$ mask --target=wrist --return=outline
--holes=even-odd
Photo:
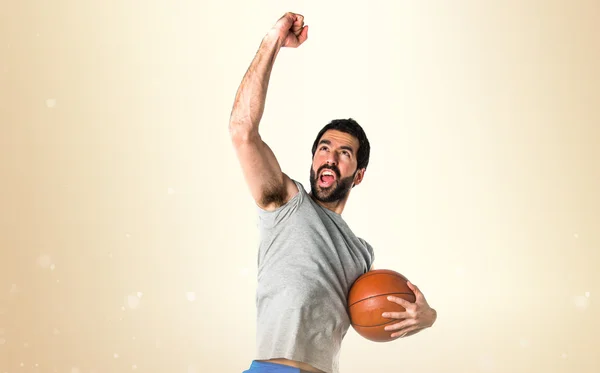
[[[279,49],[283,46],[285,40],[283,36],[276,28],[271,28],[264,37],[263,40],[263,45],[265,45]]]

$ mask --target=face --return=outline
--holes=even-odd
[[[323,135],[319,141],[314,155],[310,173],[311,191],[313,196],[318,200],[322,202],[333,202],[345,199],[353,186],[360,184],[365,170],[357,170],[357,160],[356,158],[359,145],[358,140],[350,134],[335,130],[328,130]]]

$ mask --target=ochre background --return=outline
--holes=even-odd
[[[287,173],[308,187],[310,147],[319,129],[332,119],[353,117],[364,126],[372,144],[372,158],[363,183],[352,191],[344,216],[352,228],[376,247],[376,267],[399,270],[419,286],[440,314],[436,326],[412,337],[386,344],[369,343],[350,329],[342,349],[341,372],[499,372],[592,373],[600,371],[600,273],[600,26],[600,4],[597,0],[559,1],[323,1],[27,1],[4,2],[0,11],[0,373],[37,372],[84,373],[123,372],[243,372],[254,356],[254,300],[257,239],[255,211],[228,136],[228,120],[236,89],[264,34],[286,10],[301,12],[310,26],[309,39],[299,50],[282,50],[274,70],[261,131]]]

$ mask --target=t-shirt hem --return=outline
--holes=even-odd
[[[259,360],[282,359],[286,359],[307,364],[326,373],[340,373],[334,371],[331,366],[327,366],[322,364],[318,362],[311,362],[310,360],[304,359],[287,354],[274,354],[270,355],[255,355],[254,360]]]

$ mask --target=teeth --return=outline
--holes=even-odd
[[[333,176],[333,173],[330,171],[325,171],[321,174],[324,175],[328,175]]]

